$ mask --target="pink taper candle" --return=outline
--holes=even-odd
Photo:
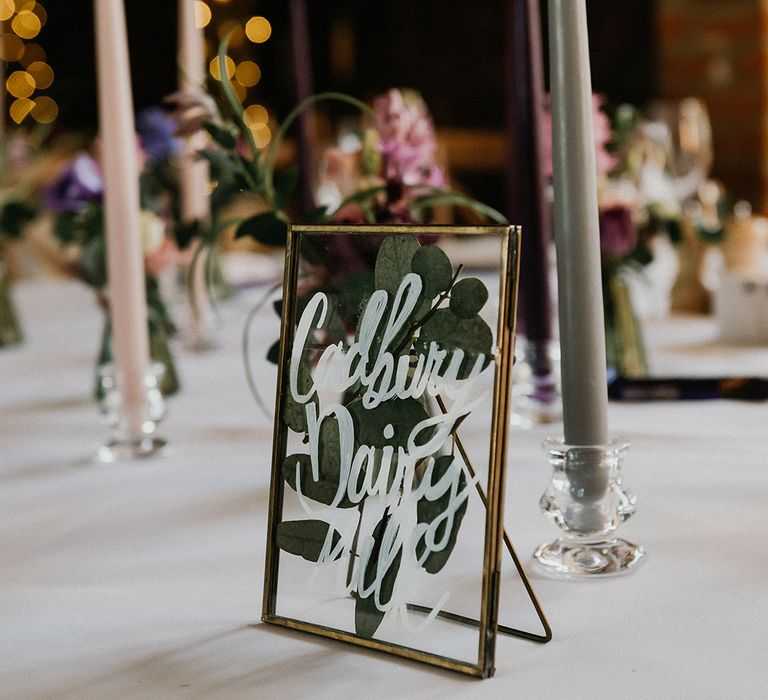
[[[145,380],[149,363],[149,346],[143,258],[140,231],[139,175],[124,7],[123,0],[94,0],[99,108],[107,250],[107,264],[114,363],[119,377],[123,403],[123,411],[129,438],[140,438],[145,417],[146,397]]]
[[[554,216],[557,268],[564,432],[565,443],[576,446],[601,445],[607,443],[607,384],[595,152],[592,112],[592,93],[585,0],[549,0],[550,74],[551,89],[554,186]]]

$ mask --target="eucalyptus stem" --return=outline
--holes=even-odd
[[[279,150],[289,128],[302,112],[316,103],[326,100],[333,100],[343,102],[356,107],[361,111],[365,113],[373,114],[373,110],[369,106],[357,99],[342,93],[332,92],[323,92],[308,97],[292,110],[282,123],[270,145],[266,155],[264,175],[265,196],[271,205],[274,200],[274,168]]]
[[[455,273],[453,276],[447,289],[442,292],[437,301],[423,317],[412,324],[403,340],[394,351],[393,355],[399,355],[409,342],[412,340],[413,334],[417,329],[425,324],[436,312],[445,299],[447,298],[458,277],[464,268],[464,264],[459,264]]]
[[[360,533],[363,515],[365,499],[358,504],[358,520],[349,553],[349,559],[347,573],[346,585],[349,586],[352,581],[354,569],[354,557],[358,556],[357,551],[358,541]]]
[[[243,107],[232,85],[226,69],[226,53],[232,36],[237,28],[233,27],[225,36],[220,43],[218,51],[218,63],[223,92],[235,116],[237,117],[239,129],[247,141],[256,161],[260,157],[261,153],[255,142],[252,130],[245,124]]]
[[[259,407],[267,418],[271,420],[272,416],[257,388],[256,383],[250,362],[250,348],[249,333],[251,325],[254,319],[264,306],[273,292],[280,288],[281,283],[275,283],[265,294],[250,311],[245,321],[242,339],[242,352],[247,382],[252,395]]]

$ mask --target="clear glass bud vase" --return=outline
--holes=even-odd
[[[541,509],[564,534],[552,542],[540,545],[534,553],[536,569],[545,575],[557,577],[603,577],[628,573],[643,559],[645,553],[642,547],[616,536],[617,528],[636,511],[636,497],[623,485],[622,460],[628,444],[618,441],[596,446],[570,446],[558,440],[548,440],[543,444],[553,469],[551,482],[540,500]]]
[[[110,363],[101,367],[101,376],[104,394],[100,404],[100,409],[104,422],[109,426],[111,433],[109,440],[97,450],[96,460],[105,463],[109,463],[147,457],[157,454],[166,446],[166,440],[157,435],[157,426],[165,414],[165,404],[159,381],[164,371],[162,363],[153,363],[149,368],[144,380],[141,423],[140,430],[132,430],[126,415],[121,388],[122,379],[119,371]]]
[[[516,354],[513,372],[513,380],[514,386],[510,422],[515,428],[530,429],[537,425],[553,423],[562,420],[562,400],[560,384],[560,352],[559,341],[536,341],[519,337],[516,349]]]

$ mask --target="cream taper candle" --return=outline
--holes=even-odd
[[[181,220],[186,223],[198,220],[205,221],[209,216],[209,197],[208,193],[209,175],[207,162],[196,157],[197,152],[206,146],[206,133],[200,130],[184,140],[184,144],[179,175]],[[181,92],[198,93],[202,92],[205,81],[205,60],[202,30],[195,25],[195,0],[179,0],[178,9],[178,44],[179,88]]]
[[[122,0],[94,0],[101,155],[104,178],[104,201],[110,312],[114,361],[119,379],[128,439],[142,437],[146,406],[145,382],[149,363],[149,346],[143,258],[140,231],[139,174],[124,6]]]
[[[564,434],[565,444],[581,446],[607,444],[607,385],[595,150],[592,114],[592,95],[585,0],[549,0],[550,75],[552,112],[555,241],[556,245]]]
[[[206,161],[197,157],[197,153],[206,146],[207,137],[204,131],[198,130],[184,140],[179,166],[180,219],[184,223],[200,222],[205,226],[209,221],[210,214],[209,185],[209,168]],[[203,35],[202,29],[197,26],[195,18],[195,0],[178,0],[178,43],[179,91],[189,93],[202,93],[205,80],[205,61]],[[192,312],[194,343],[205,342],[204,337],[207,333],[206,327],[211,311],[206,286],[205,257],[201,257],[192,275]],[[199,240],[195,245],[203,245]]]

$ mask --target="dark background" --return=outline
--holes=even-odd
[[[392,0],[374,5],[351,0],[308,1],[315,90],[340,90],[364,99],[395,85],[420,89],[438,126],[502,128],[504,88],[502,64],[505,41],[509,35],[505,19],[507,3],[501,0]],[[646,0],[589,0],[588,7],[594,90],[606,93],[610,100],[643,103],[655,93],[653,2]],[[46,2],[48,21],[40,38],[57,78],[49,92],[60,105],[59,129],[95,129],[96,115],[92,5],[88,0]],[[238,57],[255,59],[262,68],[262,82],[250,91],[246,102],[262,102],[280,118],[295,104],[291,53],[289,3],[285,0],[232,0],[222,5],[210,0],[214,18],[205,31],[213,46],[217,44],[216,25],[227,19],[265,15],[274,29],[269,41],[259,46],[246,42]],[[176,85],[176,3],[172,0],[126,0],[135,109],[159,103]]]

